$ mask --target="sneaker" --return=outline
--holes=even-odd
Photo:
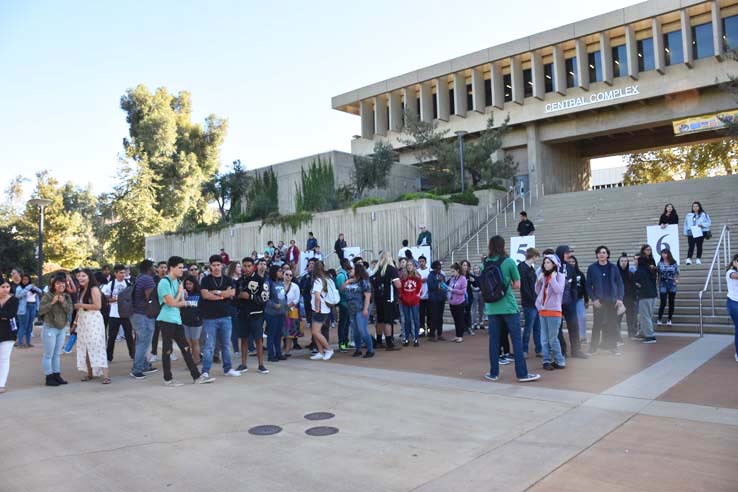
[[[509,360],[506,358],[501,356],[499,359],[499,365],[506,365],[510,364],[510,360]]]
[[[691,258],[687,258],[685,262],[686,265],[691,265],[692,263]]]
[[[177,380],[171,379],[173,380],[165,381],[164,384],[165,386],[170,387],[178,387],[183,386],[183,383],[177,381]]]
[[[348,352],[348,348],[347,344],[343,343],[339,343],[339,352],[344,353]]]
[[[253,351],[249,351],[248,354],[250,356],[256,356],[257,354],[256,350],[251,350]]]
[[[354,342],[348,342],[350,343],[346,346],[349,348],[356,348],[356,346]]]
[[[159,369],[158,368],[150,367],[149,368],[142,370],[143,374],[147,374],[146,375],[155,373],[159,371]]]
[[[356,350],[352,355],[352,357],[361,357],[363,355],[361,351],[362,350]]]
[[[153,363],[158,361],[160,360],[158,356],[156,355],[151,355],[150,360],[149,358],[149,363]]]
[[[173,361],[179,360],[178,359],[178,358],[174,352],[172,352],[170,356],[170,360]]]
[[[325,360],[326,361],[331,359],[334,354],[334,351],[332,350],[327,350],[323,355],[323,360]]]
[[[551,371],[555,369],[554,368],[552,364],[548,362],[544,362],[542,368],[545,370]]]
[[[738,362],[738,353],[736,353],[735,358],[736,362]]]
[[[240,377],[241,375],[241,373],[233,369],[228,370],[230,371],[224,372],[224,376],[229,377]]]
[[[622,356],[623,354],[619,350],[615,349],[612,349],[609,351],[610,355],[615,356]]]
[[[238,359],[239,359],[241,354],[239,354],[241,353],[237,351],[233,353],[233,358]]]
[[[697,258],[695,263],[699,265],[700,264],[702,264],[701,259],[699,258]]]
[[[540,379],[540,374],[531,373],[526,376],[526,377],[517,379],[520,382],[531,382]]]
[[[641,334],[637,334],[631,337],[630,338],[631,341],[641,341],[646,338],[646,337]]]
[[[144,373],[140,372],[132,372],[128,375],[131,377],[135,379],[140,380],[146,379],[146,375]]]
[[[469,332],[471,336],[475,336],[476,334],[474,329],[473,328],[469,330]]]
[[[491,381],[495,382],[499,380],[499,376],[492,376],[490,373],[486,373],[484,376],[485,379]]]
[[[213,378],[209,377],[208,373],[203,373],[198,379],[194,380],[194,384],[207,384],[211,383],[215,381],[215,378]]]
[[[248,367],[242,364],[235,369],[240,373],[244,373],[248,372]]]
[[[288,357],[287,355],[280,354],[277,358],[277,360],[281,361],[285,361],[289,358]]]
[[[277,357],[268,357],[267,360],[269,362],[278,362],[279,360],[279,358]]]
[[[323,355],[319,353],[316,353],[310,357],[310,360],[322,360],[324,359]]]
[[[311,351],[312,354],[318,354],[319,352],[317,348],[312,348]]]
[[[552,364],[553,369],[565,369],[566,366],[564,365],[559,365],[558,363],[554,362]]]
[[[661,326],[662,324],[662,322],[659,318],[656,323],[657,326]]]
[[[402,341],[402,345],[403,347],[407,347],[409,344],[410,343],[408,339]]]
[[[437,337],[437,340],[440,341],[446,341],[447,339],[441,335]]]
[[[668,325],[666,326],[672,326],[672,321],[673,320],[669,319],[666,324]]]
[[[419,340],[417,339],[416,338],[413,342],[413,347],[419,347]]]
[[[264,366],[262,365],[258,367],[257,372],[261,374],[268,374],[270,371]]]
[[[457,343],[461,343],[463,342],[463,338],[462,337],[458,337],[454,340],[456,344]]]
[[[656,337],[645,337],[642,341],[641,343],[646,344],[655,344],[656,342]]]
[[[367,358],[366,359],[374,357],[375,353],[374,351],[370,351],[372,352],[368,352],[362,357],[365,358]]]

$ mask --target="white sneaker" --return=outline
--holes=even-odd
[[[324,360],[324,356],[322,354],[318,353],[317,353],[310,357],[310,360]]]
[[[656,321],[657,326],[661,326],[662,325],[662,321],[661,320],[657,320],[657,323]]]
[[[224,373],[224,376],[229,377],[240,377],[241,375],[241,373],[233,369],[228,370],[230,371]]]
[[[667,320],[667,326],[672,326],[672,320]]]
[[[166,381],[164,382],[165,386],[170,387],[178,387],[183,386],[183,383],[177,381],[173,379],[172,380]]]
[[[701,259],[697,258],[695,262],[697,264],[702,264]]]
[[[179,360],[178,359],[178,358],[174,352],[172,352],[170,356],[170,360],[173,361]]]
[[[152,363],[156,362],[160,360],[158,356],[156,355],[151,355],[149,362]]]
[[[691,259],[689,258],[687,258],[685,262],[686,265],[691,265],[692,263]]]
[[[517,379],[520,382],[531,382],[540,379],[540,374],[531,373],[526,376],[526,377]]]
[[[334,351],[333,350],[329,350],[325,352],[323,356],[323,360],[327,360],[326,361],[331,359],[334,353]]]
[[[735,358],[736,362],[738,362],[738,353],[736,353]]]
[[[194,381],[194,384],[207,384],[211,383],[215,381],[215,378],[211,378],[207,373],[203,373],[199,378]]]

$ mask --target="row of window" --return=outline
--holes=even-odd
[[[692,47],[694,59],[706,58],[714,55],[712,31],[712,22],[692,26]],[[680,30],[662,34],[666,66],[684,63],[684,52],[682,42],[682,32]],[[637,41],[638,72],[655,70],[655,56],[653,38],[647,38]],[[738,15],[722,18],[725,49],[738,49]],[[612,47],[613,77],[623,77],[628,75],[628,58],[625,44]],[[600,50],[588,54],[588,76],[590,84],[604,80]],[[578,86],[577,56],[565,59],[566,87],[571,88]],[[551,93],[555,91],[553,63],[548,63],[543,65],[545,93]],[[532,69],[523,69],[523,86],[525,98],[533,96]],[[511,74],[503,74],[504,102],[512,102],[512,87]],[[487,79],[484,84],[485,106],[492,106],[492,91],[491,80]],[[472,87],[470,83],[466,86],[467,98],[467,110],[471,111],[473,107]],[[450,113],[455,113],[454,89],[449,89]],[[433,97],[433,119],[438,117],[437,98]],[[416,109],[420,115],[420,101],[418,97]]]

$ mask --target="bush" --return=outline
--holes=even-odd
[[[449,198],[451,202],[468,205],[477,206],[479,203],[479,199],[472,191],[468,190],[461,193],[452,194]]]
[[[396,201],[410,201],[415,200],[426,199],[437,200],[443,202],[447,210],[450,203],[449,199],[442,196],[431,193],[425,192],[409,192],[411,193],[406,193],[400,196]]]
[[[386,203],[386,200],[376,197],[366,197],[355,202],[350,206],[355,213],[358,208],[363,207],[382,204]]]
[[[313,218],[312,214],[308,212],[297,212],[293,214],[283,215],[272,214],[263,219],[259,231],[266,225],[279,225],[285,233],[289,227],[293,234],[296,233],[300,226],[311,222]]]

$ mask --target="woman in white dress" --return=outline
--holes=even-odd
[[[102,384],[110,384],[106,347],[105,329],[103,317],[101,313],[101,293],[95,278],[90,269],[82,269],[75,275],[79,285],[78,302],[73,306],[76,310],[76,317],[72,325],[72,331],[77,333],[77,370],[88,373],[81,381],[87,381],[99,376],[103,375]]]

